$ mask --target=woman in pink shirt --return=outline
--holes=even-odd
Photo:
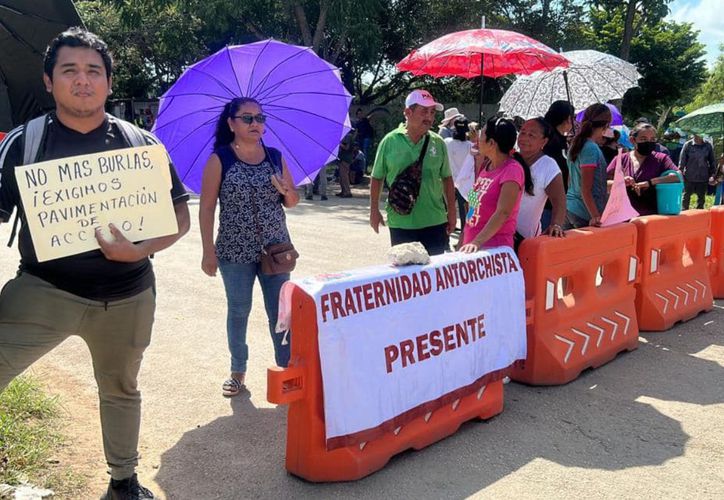
[[[478,147],[480,154],[489,160],[483,164],[479,171],[469,198],[470,209],[465,227],[461,252],[472,253],[480,249],[501,246],[513,247],[518,211],[523,190],[533,194],[533,184],[530,169],[519,154],[513,150],[517,137],[517,131],[512,121],[501,118],[489,120],[479,136]]]

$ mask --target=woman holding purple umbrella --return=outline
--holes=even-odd
[[[248,356],[246,338],[248,319],[251,310],[253,285],[256,278],[260,280],[277,366],[287,367],[290,354],[290,344],[283,341],[284,334],[275,332],[280,288],[290,278],[289,274],[266,275],[261,273],[260,262],[261,248],[271,244],[289,242],[290,238],[286,223],[284,207],[292,208],[300,201],[286,163],[277,149],[265,147],[262,141],[266,118],[259,103],[251,98],[242,97],[233,99],[225,105],[217,123],[214,150],[204,168],[200,200],[199,219],[203,249],[202,269],[208,276],[215,276],[217,269],[221,272],[227,298],[227,334],[231,360],[231,375],[222,385],[222,395],[229,397],[238,395],[244,385]],[[220,206],[218,235],[214,243],[213,230],[217,198]]]

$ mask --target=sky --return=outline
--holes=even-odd
[[[720,0],[674,0],[669,6],[671,12],[668,18],[678,22],[688,22],[693,24],[694,29],[700,30],[699,41],[706,45],[706,59],[709,67],[712,67],[719,54],[719,44],[724,42],[724,3]]]

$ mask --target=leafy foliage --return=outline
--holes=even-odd
[[[123,97],[150,97],[160,94],[178,78],[186,66],[206,54],[206,48],[197,35],[203,24],[198,16],[189,15],[175,4],[143,1],[127,1],[111,3],[91,0],[82,0],[75,4],[88,29],[97,33],[108,43],[116,60],[114,79],[114,92]]]
[[[514,30],[533,37],[554,48],[566,50],[593,48],[614,54],[624,54],[639,67],[643,75],[640,89],[630,91],[624,105],[631,115],[664,114],[698,87],[704,78],[704,63],[699,60],[703,51],[691,26],[664,21],[670,0],[478,0],[245,0],[80,0],[78,7],[88,26],[106,39],[114,50],[118,63],[114,86],[118,95],[126,97],[159,96],[180,74],[185,66],[229,44],[241,44],[269,38],[312,47],[320,56],[340,67],[344,83],[360,104],[387,104],[414,86],[427,86],[443,101],[474,102],[480,98],[480,79],[433,79],[396,72],[394,65],[412,50],[446,33],[479,27],[482,14],[488,27]],[[497,102],[511,80],[504,78],[485,82],[485,102]]]
[[[639,82],[639,87],[630,90],[624,98],[623,109],[629,119],[644,115],[658,118],[660,123],[664,122],[672,106],[686,98],[703,80],[705,75],[704,46],[697,41],[697,33],[690,24],[665,21],[667,2],[650,0],[652,2],[638,2],[651,8],[637,20],[634,28],[636,36],[631,40],[629,61],[636,64],[643,77]],[[619,53],[623,42],[626,22],[626,4],[619,2],[602,2],[595,2],[590,11],[590,24],[586,30],[586,36],[591,47],[609,53]]]
[[[711,70],[707,79],[701,87],[692,101],[686,107],[686,111],[690,112],[707,105],[713,104],[724,101],[724,44],[720,44],[719,49],[719,55],[716,62]]]

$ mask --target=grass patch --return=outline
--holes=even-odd
[[[81,478],[69,470],[60,466],[52,458],[54,454],[63,443],[64,439],[59,431],[60,405],[58,398],[46,395],[37,380],[29,376],[23,376],[15,379],[0,395],[0,483],[15,485],[25,482],[41,487],[53,489],[57,493],[76,491],[84,485]]]
[[[715,198],[715,195],[706,195],[705,198],[705,209],[709,209],[713,206]],[[692,207],[696,207],[695,206],[692,202]]]

